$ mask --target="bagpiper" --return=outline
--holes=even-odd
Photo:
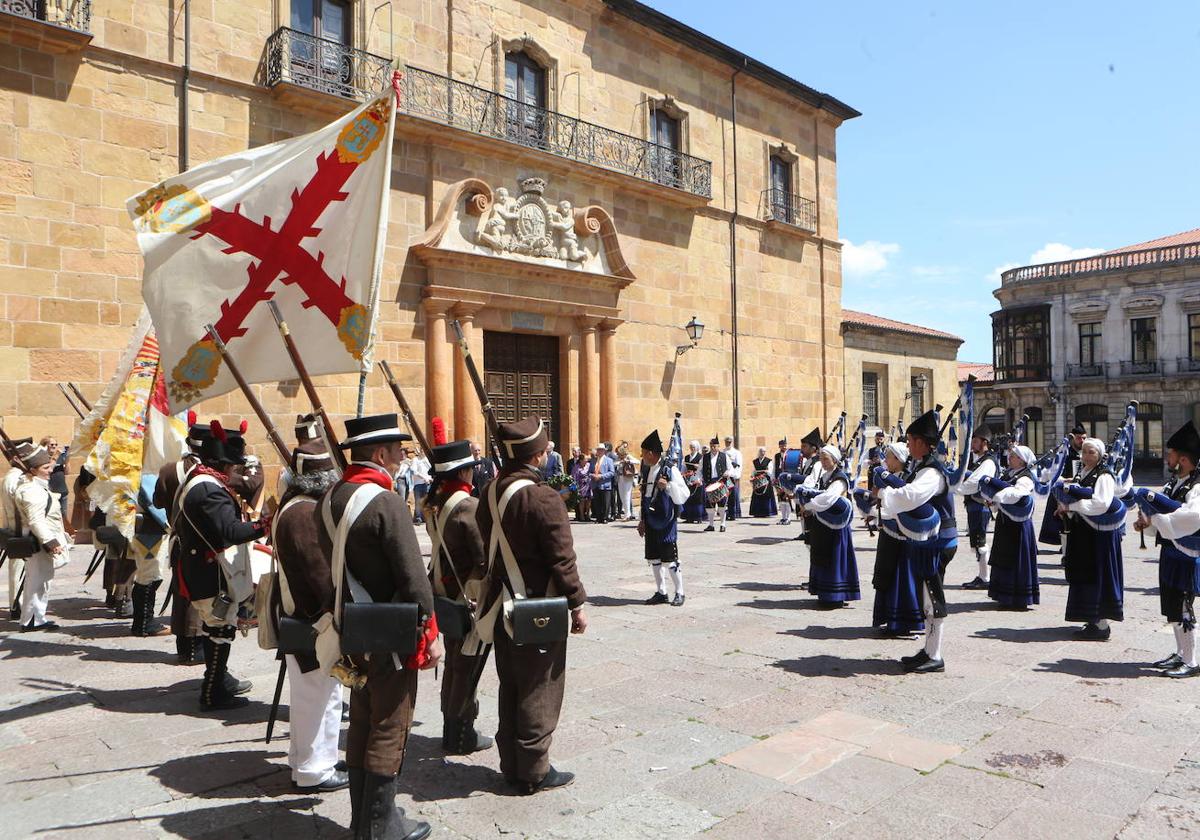
[[[969,543],[978,563],[978,570],[974,579],[962,585],[962,589],[977,590],[987,589],[990,579],[988,531],[992,516],[988,500],[978,493],[981,479],[996,477],[1000,472],[998,459],[991,449],[992,434],[986,424],[975,429],[972,435],[965,478],[955,487],[955,492],[963,496],[967,519]]]
[[[657,430],[653,430],[641,443],[641,517],[638,523],[638,533],[644,538],[645,558],[650,565],[654,576],[656,591],[645,603],[651,605],[669,603],[677,608],[686,602],[678,548],[677,522],[681,507],[688,500],[689,490],[677,467],[662,464],[663,444]],[[664,564],[672,581],[674,596],[668,599],[663,572]]]
[[[1016,445],[1009,448],[1008,467],[1002,477],[986,476],[978,480],[978,487],[984,498],[996,505],[998,511],[991,555],[992,572],[987,595],[1006,609],[1023,610],[1040,601],[1040,591],[1037,560],[1038,554],[1032,521],[1036,483],[1032,473],[1037,458],[1028,446]]]

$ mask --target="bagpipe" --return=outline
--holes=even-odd
[[[1116,486],[1112,500],[1105,511],[1097,515],[1078,513],[1090,526],[1099,531],[1114,531],[1124,527],[1127,510],[1126,501],[1132,501],[1131,474],[1138,402],[1130,401],[1127,406],[1125,419],[1117,431],[1099,467],[1113,474]],[[1094,497],[1094,487],[1087,487],[1074,483],[1067,484],[1059,477],[1053,485],[1052,492],[1056,501],[1063,506]]]
[[[802,451],[796,447],[787,449],[781,462],[779,473],[776,477],[776,485],[787,495],[794,496],[796,488],[803,480],[804,457]]]
[[[1182,502],[1172,499],[1167,493],[1155,491],[1147,488],[1135,488],[1129,495],[1128,499],[1148,518],[1156,514],[1169,514],[1175,512],[1182,506]],[[1200,531],[1187,536],[1170,540],[1179,551],[1193,558],[1200,557]]]
[[[940,529],[940,516],[930,503],[925,503],[910,511],[899,513],[895,519],[880,518],[879,527],[895,539],[919,543],[930,542],[938,537]],[[901,488],[907,483],[901,475],[890,473],[884,465],[874,468],[873,475],[875,488]],[[875,502],[864,488],[855,488],[854,495],[855,503],[863,513],[868,513]]]
[[[838,496],[830,506],[821,511],[807,511],[822,524],[832,530],[839,530],[846,527],[851,523],[853,516],[853,506],[848,498],[844,496]],[[814,487],[800,487],[795,490],[795,494],[802,504],[806,504],[827,491]]]
[[[675,412],[671,437],[660,463],[659,477],[670,481],[671,471],[678,470],[683,462],[683,452],[682,435],[680,422],[681,412]],[[659,512],[657,506],[660,494],[656,486],[650,489],[651,496],[650,505],[650,510],[655,513]]]

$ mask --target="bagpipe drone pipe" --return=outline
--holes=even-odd
[[[930,503],[925,503],[910,511],[899,513],[895,519],[880,518],[879,526],[893,538],[920,543],[930,542],[938,537],[940,529],[940,516]],[[900,475],[891,473],[883,466],[877,466],[873,472],[875,488],[899,488],[905,486],[906,482]],[[873,505],[869,492],[862,488],[856,488],[853,492],[855,503],[863,513],[868,513]]]
[[[1145,488],[1135,488],[1129,495],[1130,502],[1135,505],[1147,518],[1157,514],[1170,514],[1176,512],[1183,504],[1164,493]],[[1200,557],[1200,531],[1185,537],[1170,540],[1180,551],[1191,557]]]
[[[1113,498],[1106,510],[1099,514],[1088,514],[1077,511],[1094,529],[1104,531],[1113,531],[1124,527],[1127,511],[1126,501],[1132,502],[1131,472],[1133,461],[1133,447],[1136,427],[1137,401],[1130,401],[1127,407],[1125,419],[1114,435],[1113,440],[1106,451],[1101,467],[1113,475],[1116,485]],[[1052,493],[1056,501],[1065,506],[1079,501],[1094,498],[1094,487],[1085,487],[1075,483],[1067,484],[1059,476],[1053,484]]]
[[[853,507],[850,501],[844,496],[840,496],[828,507],[821,511],[809,511],[820,523],[833,530],[839,530],[849,525],[853,517]],[[826,491],[811,487],[799,487],[794,490],[796,497],[802,504],[806,504]]]
[[[1006,517],[1015,522],[1024,522],[1032,518],[1034,509],[1034,499],[1032,494],[1024,495],[1012,502],[997,502],[995,498],[1002,490],[1013,488],[1014,484],[1002,478],[987,476],[981,479],[979,483],[979,492],[984,498],[998,506]]]

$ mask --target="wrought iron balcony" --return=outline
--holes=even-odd
[[[413,67],[404,70],[402,113],[477,134],[495,138],[677,189],[706,198],[711,198],[711,163],[664,146],[505,96],[493,91]]]
[[[1156,359],[1150,360],[1132,361],[1124,360],[1120,362],[1121,375],[1156,375],[1163,369],[1160,361]]]
[[[91,12],[91,0],[0,0],[0,12],[6,13],[29,19],[64,27],[81,32],[90,32]]]
[[[814,201],[776,188],[771,188],[762,191],[763,217],[765,221],[776,221],[791,225],[810,232],[816,232],[816,206]]]
[[[1177,360],[1177,372],[1182,373],[1200,373],[1200,357],[1179,357]]]
[[[335,96],[351,99],[364,99],[377,94],[389,84],[391,60],[332,40],[322,38],[287,27],[280,27],[267,40],[266,84],[270,88],[284,82]]]
[[[1101,363],[1099,364],[1067,364],[1067,377],[1071,379],[1104,377],[1106,372],[1105,365]]]

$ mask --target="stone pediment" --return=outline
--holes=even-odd
[[[1125,298],[1121,303],[1122,309],[1128,312],[1149,312],[1161,309],[1164,299],[1162,295],[1152,294],[1139,294]]]
[[[613,220],[608,212],[599,206],[576,207],[567,199],[546,200],[546,180],[536,177],[521,178],[516,196],[506,187],[493,188],[479,179],[466,179],[449,186],[430,227],[410,247],[419,260],[426,265],[480,270],[495,274],[543,278],[564,284],[607,288],[616,291],[628,286],[635,278],[622,255]]]
[[[1188,313],[1200,312],[1200,290],[1183,293],[1179,298],[1179,304],[1182,310]]]
[[[1107,311],[1109,307],[1109,301],[1099,298],[1091,298],[1072,303],[1068,307],[1068,312],[1073,319],[1088,319],[1103,316]]]

